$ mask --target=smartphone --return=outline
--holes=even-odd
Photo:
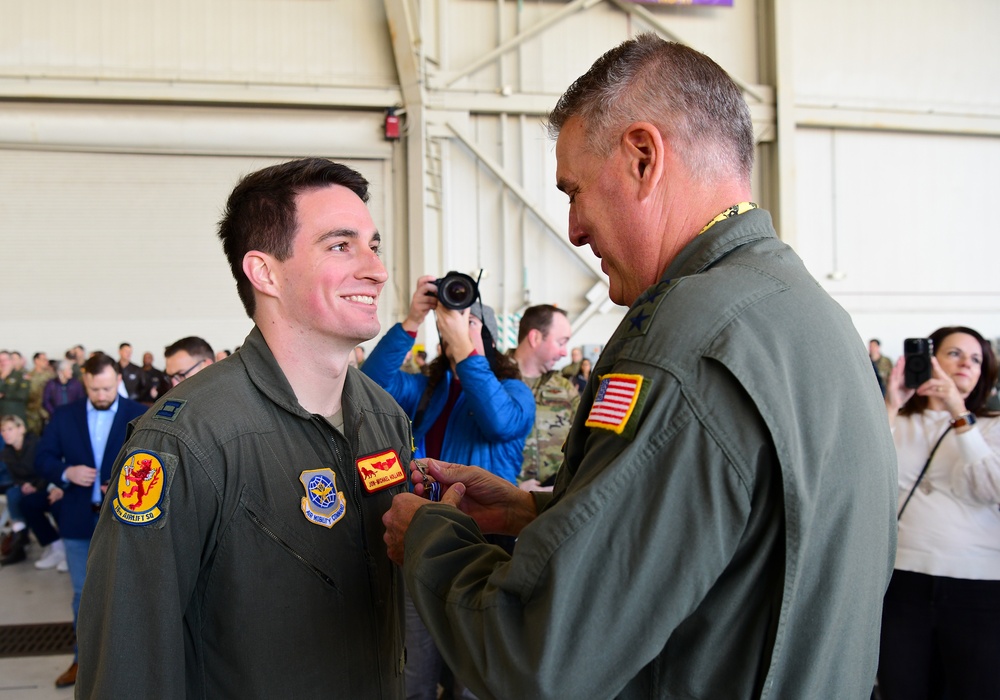
[[[904,383],[906,387],[915,389],[931,378],[931,363],[932,341],[927,338],[909,338],[904,340],[904,356],[905,360],[904,377]]]

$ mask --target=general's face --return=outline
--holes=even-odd
[[[379,297],[388,275],[379,255],[381,238],[364,203],[348,188],[335,185],[302,193],[296,197],[297,225],[292,255],[276,267],[281,289],[280,300],[284,317],[309,335],[325,336],[354,346],[379,334],[380,324],[377,315]]]
[[[944,372],[952,379],[963,398],[968,396],[975,388],[980,378],[982,366],[982,348],[978,340],[973,336],[963,333],[954,333],[944,338],[935,351],[935,356]]]
[[[88,398],[93,406],[99,410],[107,410],[113,405],[118,395],[119,374],[111,367],[106,367],[103,371],[97,374],[83,373],[83,382]]]
[[[567,346],[572,333],[571,325],[566,317],[560,313],[553,313],[552,321],[547,334],[543,338],[537,349],[537,356],[545,372],[552,369],[559,360],[567,355]]]
[[[615,147],[608,157],[600,157],[588,149],[589,138],[580,119],[574,116],[563,126],[556,144],[557,170],[557,187],[570,197],[568,238],[576,246],[589,245],[594,255],[601,259],[601,269],[609,278],[611,300],[618,304],[629,305],[647,288],[660,280],[660,252],[655,230],[644,222],[630,187],[628,172],[629,165],[620,148]]]

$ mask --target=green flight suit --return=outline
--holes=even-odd
[[[409,592],[450,667],[481,699],[608,698],[795,699],[868,698],[875,678],[882,599],[892,568],[895,545],[896,460],[882,400],[864,345],[846,314],[816,282],[793,251],[775,237],[769,214],[756,210],[717,223],[685,247],[668,267],[660,283],[640,296],[608,343],[583,394],[553,494],[535,494],[540,515],[521,532],[512,556],[486,544],[471,518],[441,503],[418,510],[406,537],[404,574]],[[617,401],[627,406],[618,418],[601,418]]]

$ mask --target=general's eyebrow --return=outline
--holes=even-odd
[[[573,188],[572,183],[567,180],[563,178],[557,179],[556,187],[562,192],[568,194],[568,191]]]

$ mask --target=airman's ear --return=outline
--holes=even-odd
[[[256,290],[269,296],[277,296],[277,281],[274,274],[274,258],[263,252],[252,250],[245,254],[243,260],[243,272]]]
[[[534,348],[539,346],[543,340],[544,337],[541,331],[537,329],[531,329],[528,333],[527,338],[530,347]]]
[[[627,127],[622,138],[623,147],[628,158],[630,173],[638,185],[639,197],[643,199],[652,193],[664,174],[665,151],[668,146],[657,127],[647,122],[635,122]]]

